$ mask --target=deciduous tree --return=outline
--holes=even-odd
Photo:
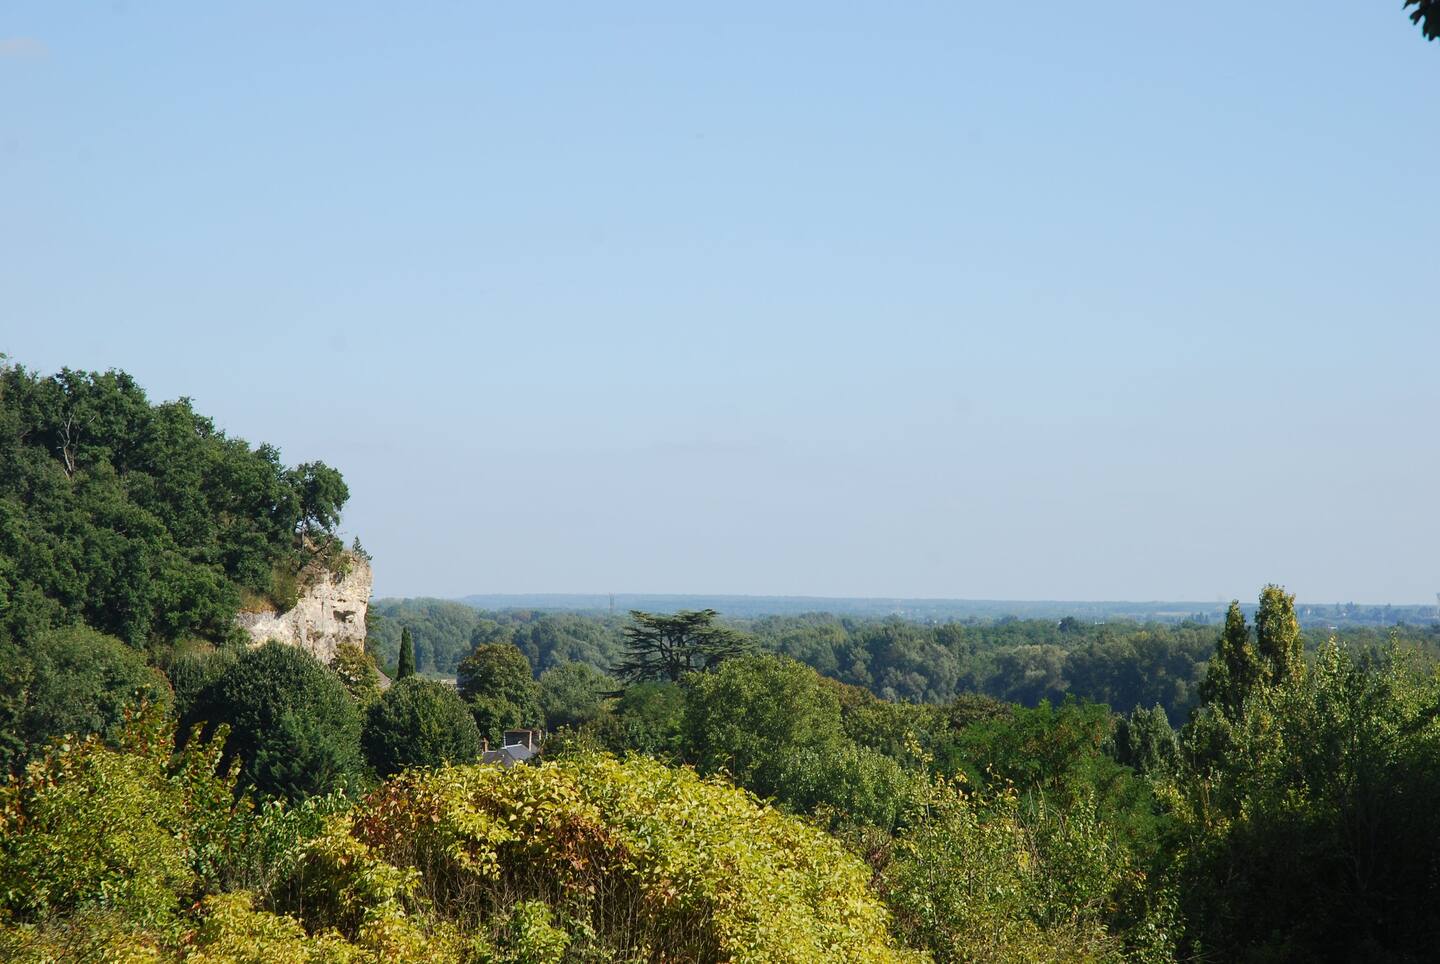
[[[491,740],[498,740],[504,729],[538,725],[543,722],[538,701],[538,691],[529,662],[521,651],[510,643],[480,645],[459,666],[457,677],[459,693],[469,705],[482,735]]]
[[[412,676],[396,682],[368,711],[361,740],[368,759],[379,775],[385,777],[411,767],[434,767],[449,763],[469,763],[478,758],[481,751],[481,738],[471,713],[454,689],[444,683]]]

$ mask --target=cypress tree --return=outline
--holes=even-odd
[[[408,627],[402,629],[396,676],[396,681],[415,675],[415,660],[412,634]]]

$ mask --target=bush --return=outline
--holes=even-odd
[[[481,751],[481,739],[473,717],[454,689],[443,683],[412,676],[396,682],[368,711],[363,732],[363,745],[370,763],[381,776],[388,776],[410,767],[433,767],[448,763],[469,763],[478,759]]]
[[[346,936],[375,931],[381,905],[409,907],[408,923],[441,921],[500,945],[522,936],[532,944],[531,956],[514,955],[511,960],[552,960],[563,946],[556,928],[569,933],[568,955],[577,960],[892,961],[910,959],[890,943],[886,910],[868,891],[869,870],[825,833],[759,803],[744,791],[650,760],[591,756],[507,770],[483,765],[410,772],[389,781],[315,846],[304,900],[310,930],[335,926]]]
[[[362,719],[339,679],[311,655],[295,647],[273,641],[243,654],[199,695],[186,723],[204,723],[208,733],[221,723],[229,726],[230,736],[225,748],[226,760],[240,759],[243,780],[263,794],[294,799],[356,787],[363,769],[359,744]]]
[[[184,898],[192,894],[199,880],[196,856],[204,849],[209,826],[230,813],[232,783],[214,774],[219,755],[218,746],[193,744],[172,767],[173,730],[153,706],[117,733],[119,748],[110,747],[96,735],[50,751],[23,777],[0,789],[0,916],[32,921],[87,908],[119,912],[133,924],[164,927],[173,921]]]
[[[900,837],[882,881],[900,933],[910,944],[928,950],[937,962],[1065,962],[1121,959],[1121,944],[1107,932],[1104,916],[1130,869],[1127,854],[1110,840],[1096,819],[1092,803],[1062,814],[1032,814],[1029,822],[1022,818],[1019,795],[1009,790],[966,795],[959,787],[938,783],[932,788],[929,817]],[[1134,956],[1137,960],[1165,959],[1167,947],[1151,955],[1149,947]]]
[[[0,646],[0,660],[5,678],[4,695],[0,713],[0,767],[17,772],[29,758],[52,739],[67,735],[81,737],[94,733],[112,735],[128,709],[146,701],[168,706],[171,694],[164,677],[147,665],[143,656],[119,640],[85,627],[72,627],[40,633],[26,646]]]

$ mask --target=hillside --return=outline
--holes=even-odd
[[[0,370],[0,633],[18,636],[82,622],[140,649],[166,648],[189,637],[219,643],[235,637],[234,616],[243,607],[289,608],[297,597],[305,564],[339,550],[334,530],[349,493],[339,472],[317,461],[286,468],[275,448],[229,437],[183,399],[155,404],[127,373],[65,371],[47,377],[7,363]]]

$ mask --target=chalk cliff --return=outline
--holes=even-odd
[[[340,572],[321,570],[311,575],[306,588],[293,608],[283,613],[271,611],[247,612],[237,615],[237,622],[256,645],[272,639],[301,647],[328,664],[340,643],[351,642],[363,647],[366,634],[366,617],[373,580],[371,568],[367,559],[347,552]]]

